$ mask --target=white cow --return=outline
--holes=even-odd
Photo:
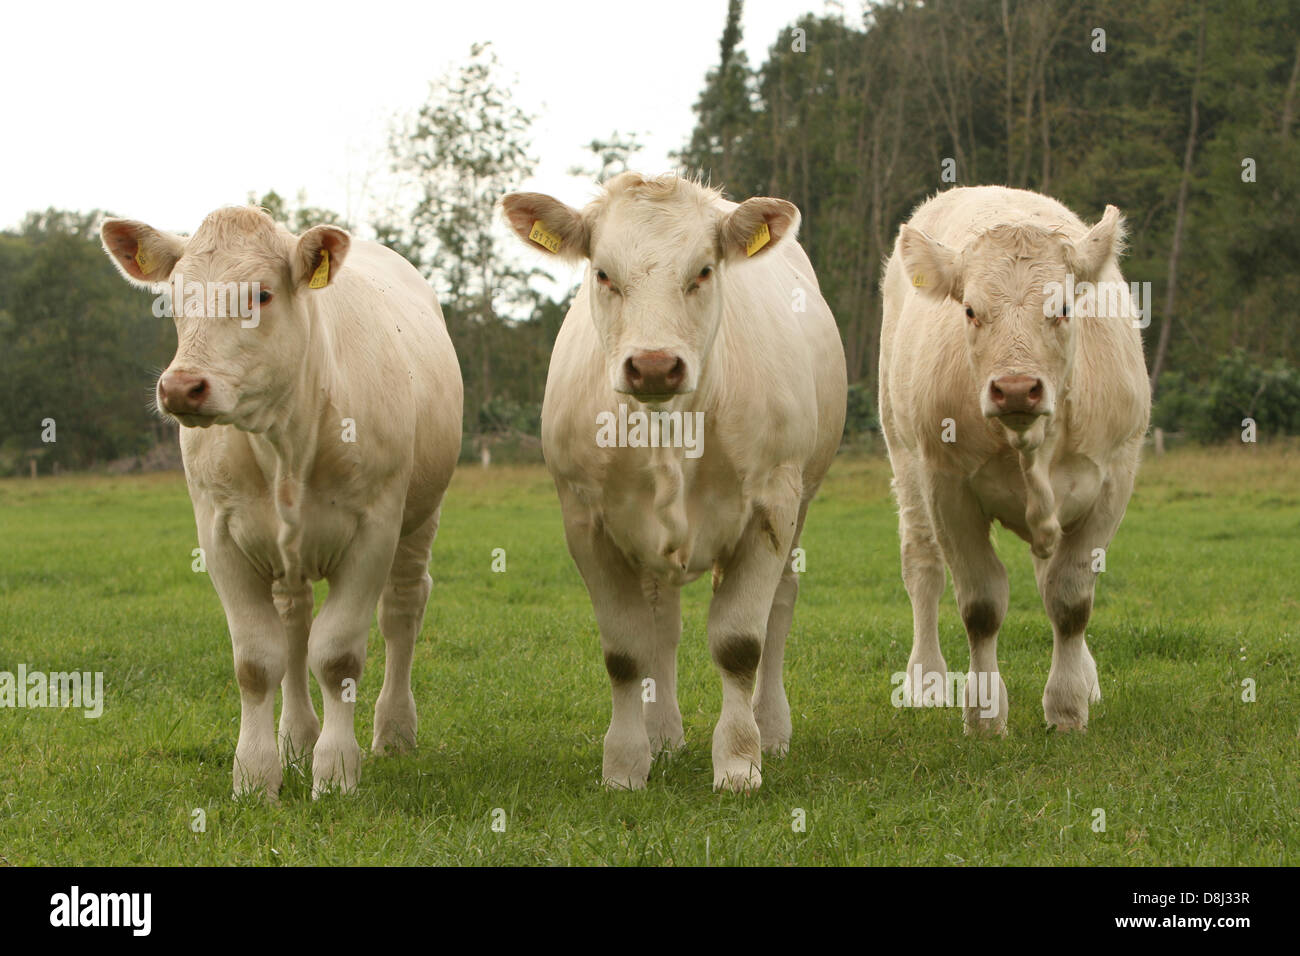
[[[414,742],[417,716],[409,684],[413,650],[431,588],[428,564],[443,496],[459,453],[463,393],[458,365],[436,298],[416,270],[394,252],[330,226],[316,226],[297,238],[255,208],[224,208],[209,215],[194,235],[185,239],[130,220],[108,219],[100,229],[105,250],[135,286],[172,282],[179,350],[156,386],[158,409],[181,422],[184,467],[206,566],[227,615],[241,700],[241,723],[233,774],[235,792],[261,791],[275,800],[282,780],[281,760],[313,750],[313,796],[329,788],[352,789],[358,781],[360,750],[354,733],[354,708],[376,604],[387,650],[384,682],[375,707],[374,753]],[[323,692],[323,731],[308,694],[308,665]],[[314,622],[312,580],[328,579],[329,596]],[[276,684],[284,688],[278,743],[274,722]],[[249,319],[232,312],[221,291],[234,292]]]
[[[613,713],[604,748],[603,781],[611,787],[642,788],[647,782],[653,752],[685,743],[676,694],[676,653],[681,628],[679,588],[712,570],[714,590],[708,621],[709,650],[722,675],[723,702],[712,745],[714,787],[743,791],[761,785],[761,752],[785,753],[792,729],[782,675],[784,648],[799,584],[791,562],[807,509],[839,445],[845,413],[846,375],[840,336],[806,256],[795,240],[799,211],[783,199],[754,198],[738,205],[693,182],[672,176],[649,179],[628,172],[608,181],[597,199],[580,211],[545,195],[521,192],[504,198],[504,212],[516,232],[534,247],[589,266],[560,332],[551,359],[542,417],[543,448],[561,500],[568,546],[590,592],[612,689]]]
[[[1042,702],[1047,723],[1062,729],[1084,729],[1090,702],[1100,697],[1096,666],[1085,641],[1097,573],[1130,498],[1149,415],[1150,398],[1135,310],[1117,263],[1123,240],[1122,218],[1112,205],[1090,230],[1061,203],[1037,193],[999,187],[949,189],[921,205],[901,231],[885,272],[879,383],[880,418],[888,446],[899,504],[903,578],[914,610],[914,635],[904,697],[917,705],[943,704],[946,667],[938,642],[937,613],[947,564],[969,640],[971,661],[964,703],[965,729],[1005,732],[1008,703],[997,660],[996,639],[1008,605],[1008,576],[988,538],[993,518],[1031,543],[1038,586],[1054,631],[1053,659]]]

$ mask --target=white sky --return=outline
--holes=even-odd
[[[516,101],[535,117],[532,155],[539,160],[535,179],[518,185],[583,203],[591,189],[566,174],[571,165],[593,163],[583,144],[614,131],[636,132],[646,148],[632,159],[634,167],[651,174],[671,169],[668,153],[685,145],[706,71],[716,65],[727,0],[604,0],[469,0],[465,2],[212,1],[204,3],[7,3],[0,45],[0,134],[3,138],[0,228],[12,227],[34,208],[103,209],[172,230],[191,233],[210,210],[274,188],[291,201],[304,189],[308,203],[335,209],[360,223],[391,197],[387,130],[427,98],[429,82],[466,61],[471,43],[491,39],[505,77],[517,77]],[[809,10],[823,12],[823,0],[748,0],[742,42],[753,66],[762,63],[780,28]]]

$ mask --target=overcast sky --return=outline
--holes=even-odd
[[[0,193],[0,228],[12,227],[33,208],[103,209],[175,231],[192,232],[207,212],[274,188],[291,200],[305,189],[307,201],[363,221],[392,192],[386,147],[389,127],[428,98],[428,83],[465,61],[472,42],[491,40],[506,77],[517,78],[516,101],[535,117],[532,153],[539,161],[535,178],[519,186],[551,192],[578,204],[591,190],[565,173],[572,165],[592,162],[583,145],[614,130],[636,132],[647,147],[633,159],[634,167],[653,174],[671,169],[668,153],[683,146],[694,123],[692,110],[707,70],[716,65],[727,0],[654,0],[638,3],[547,0],[470,0],[463,2],[213,1],[201,4],[6,4],[0,50],[0,120],[5,188]],[[762,63],[779,30],[809,10],[824,12],[824,0],[750,0],[745,7],[743,44],[752,65]]]

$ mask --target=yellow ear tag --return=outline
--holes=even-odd
[[[540,220],[534,222],[528,238],[532,241],[542,246],[552,253],[558,253],[561,246],[561,238],[547,230],[542,224]]]
[[[746,248],[746,256],[752,256],[770,241],[770,231],[766,222],[763,222],[748,242]]]
[[[924,274],[918,273],[912,277],[912,283],[914,287],[921,288],[925,287],[927,283]]]
[[[328,284],[329,278],[329,253],[327,248],[321,248],[321,261],[312,276],[309,283],[309,288],[314,289],[324,288]]]
[[[134,257],[138,267],[143,274],[147,275],[150,270],[150,264],[142,245],[139,245],[135,257]]]

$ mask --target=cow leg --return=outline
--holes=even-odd
[[[241,699],[240,728],[232,775],[234,795],[258,793],[275,802],[283,781],[274,723],[275,689],[285,674],[287,656],[284,628],[272,597],[270,583],[259,575],[229,537],[213,530],[213,513],[196,501],[196,522],[208,572],[223,605],[231,637],[236,677]]]
[[[1085,730],[1088,721],[1089,703],[1101,698],[1096,664],[1087,646],[1085,632],[1092,610],[1097,573],[1093,570],[1094,550],[1107,548],[1123,516],[1133,485],[1132,476],[1118,475],[1107,480],[1094,507],[1080,524],[1066,532],[1050,559],[1033,559],[1039,590],[1052,625],[1054,640],[1051,666],[1042,701],[1046,723],[1061,730]]]
[[[761,784],[761,736],[754,712],[752,698],[774,600],[788,562],[801,502],[802,481],[798,469],[788,464],[775,470],[764,492],[758,498],[753,515],[725,569],[709,608],[708,634],[711,657],[721,673],[723,688],[722,711],[713,735],[714,788],[738,791],[757,789]]]
[[[329,577],[330,591],[311,629],[308,654],[309,664],[322,693],[324,717],[322,731],[313,751],[313,799],[334,788],[349,793],[359,782],[360,749],[355,736],[354,714],[366,653],[369,628],[395,554],[395,537],[401,515],[388,514],[377,506],[373,518],[365,521],[341,562]]]
[[[647,581],[643,588],[651,599],[654,620],[653,643],[650,662],[649,675],[653,680],[653,698],[643,692],[644,718],[652,754],[682,748],[685,742],[682,720],[676,695],[676,661],[681,632],[680,592],[678,588]]]
[[[763,753],[782,756],[788,753],[792,734],[790,711],[783,680],[784,650],[791,626],[799,588],[799,576],[792,568],[793,558],[788,554],[769,612],[753,701],[754,717],[760,733],[760,745]],[[799,545],[808,505],[806,500],[800,504],[795,531],[790,547],[791,552]]]
[[[1008,606],[1009,584],[1005,568],[996,555],[989,538],[990,521],[984,514],[977,499],[963,479],[940,472],[929,474],[929,504],[937,539],[951,573],[959,609],[968,636],[970,660],[963,705],[966,732],[986,731],[1005,734],[1009,704],[1005,684],[1000,675],[997,658],[997,636]]]
[[[439,524],[439,512],[435,511],[424,523],[398,542],[392,568],[378,606],[379,626],[385,640],[385,671],[383,685],[376,704],[371,752],[379,756],[390,749],[399,751],[415,746],[417,730],[416,704],[411,689],[411,670],[415,643],[422,626],[432,582],[428,569],[432,544]]]
[[[604,661],[611,685],[612,717],[604,740],[602,783],[613,789],[644,789],[653,757],[643,707],[643,680],[651,671],[656,630],[655,613],[643,590],[641,578],[599,525],[592,521],[588,507],[560,487],[567,545],[588,589],[600,633]]]
[[[314,602],[311,584],[304,580],[291,587],[281,578],[272,583],[272,594],[286,637],[286,666],[282,684],[283,696],[278,738],[281,761],[287,763],[311,752],[320,733],[320,725],[311,700],[308,683],[307,652]]]
[[[918,473],[918,464],[908,452],[900,450],[891,454],[895,475],[893,484],[899,504],[899,529],[902,576],[913,612],[913,641],[904,681],[904,703],[908,706],[952,706],[947,675],[947,665],[941,651],[938,624],[939,603],[945,586],[944,558],[934,531]]]

